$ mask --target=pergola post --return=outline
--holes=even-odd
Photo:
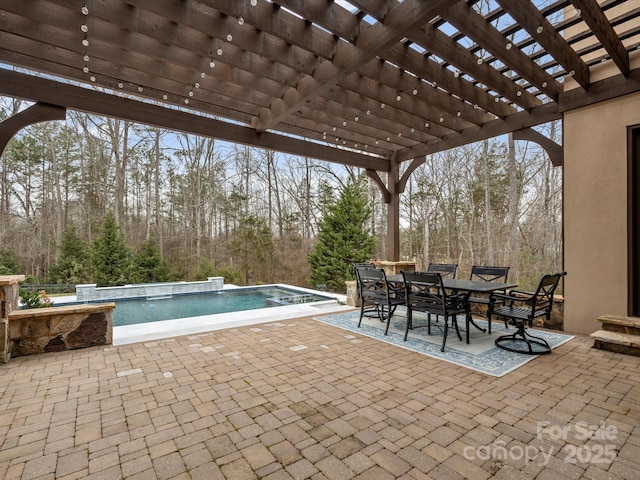
[[[400,239],[399,228],[400,206],[399,172],[399,165],[394,158],[391,162],[391,168],[388,174],[388,179],[389,201],[387,207],[387,261],[396,262],[400,260]]]
[[[375,170],[371,169],[366,170],[367,175],[377,184],[383,195],[384,200],[387,205],[387,261],[394,262],[400,261],[400,227],[399,223],[400,217],[400,194],[404,192],[407,181],[414,170],[425,162],[426,157],[422,156],[414,159],[405,171],[401,178],[399,175],[399,163],[394,156],[390,162],[391,167],[387,174],[387,185],[385,185]]]

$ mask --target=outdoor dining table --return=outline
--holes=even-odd
[[[509,282],[492,282],[465,280],[460,279],[442,278],[444,288],[454,291],[460,291],[472,293],[490,293],[496,291],[502,291],[517,287],[517,283]],[[394,284],[397,288],[404,284],[402,275],[396,275],[387,275],[387,281]],[[473,318],[469,321],[474,327],[483,332],[487,330],[474,323]]]

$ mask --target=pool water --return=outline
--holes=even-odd
[[[113,326],[122,326],[176,319],[281,306],[330,300],[333,298],[304,292],[277,287],[258,287],[247,289],[231,289],[201,294],[184,294],[165,297],[115,300],[116,307],[113,313]]]

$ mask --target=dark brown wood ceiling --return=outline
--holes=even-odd
[[[314,156],[347,164],[387,170],[390,161],[401,161],[560,118],[564,110],[640,89],[630,58],[640,43],[637,1],[558,1],[352,0],[348,1],[301,0],[1,0],[0,15],[0,93],[167,126],[244,143]],[[605,84],[592,81],[594,71],[612,66],[616,79]],[[188,127],[202,118],[201,128]]]

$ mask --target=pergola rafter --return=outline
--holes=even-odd
[[[513,126],[526,129],[550,118],[560,118],[564,76],[570,73],[588,98],[593,57],[601,52],[627,78],[633,69],[630,54],[638,44],[638,8],[621,9],[628,1],[608,0],[599,5],[586,0],[557,1],[540,9],[530,0],[498,1],[487,14],[478,13],[477,1],[363,0],[336,2],[309,0],[252,1],[248,0],[156,0],[87,0],[87,15],[82,14],[80,2],[3,0],[0,10],[0,63],[51,76],[53,80],[74,82],[91,92],[95,89],[219,119],[280,136],[284,151],[291,138],[324,144],[336,150],[331,160],[340,163],[345,150],[360,151],[367,157],[399,161],[506,132]]]
[[[585,89],[589,89],[590,77],[588,67],[578,54],[569,45],[542,13],[528,0],[497,0],[505,11],[511,15],[545,50],[549,54]]]
[[[594,33],[620,70],[623,75],[627,76],[630,72],[629,61],[629,56],[621,40],[614,31],[612,26],[599,5],[594,2],[590,2],[583,0],[571,0],[576,8],[580,10],[580,15],[585,22]]]

